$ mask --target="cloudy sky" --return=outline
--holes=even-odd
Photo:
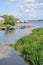
[[[27,20],[32,19],[43,19],[43,0],[0,0],[0,15],[7,14],[13,15],[16,19],[17,18],[26,20],[29,19]]]

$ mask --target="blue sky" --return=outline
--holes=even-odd
[[[0,15],[7,14],[12,15],[16,18],[27,20],[32,19],[43,19],[43,0],[0,0]]]

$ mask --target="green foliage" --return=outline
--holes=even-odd
[[[39,29],[34,29],[32,34],[31,32],[31,34],[24,37],[18,40],[16,44],[15,45],[16,50],[19,51],[26,61],[27,59],[28,63],[29,61],[31,65],[43,65],[43,28],[37,28]]]
[[[3,17],[5,21],[4,25],[5,24],[15,25],[16,21],[17,21],[13,16],[7,15],[3,15],[2,17]]]

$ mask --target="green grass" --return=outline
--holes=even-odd
[[[8,24],[0,24],[0,27],[10,27],[12,25]]]
[[[15,45],[13,45],[18,52],[23,56],[26,61],[27,61],[32,65],[43,65],[43,28],[40,28],[32,30],[32,33],[29,35],[25,36],[17,41]]]

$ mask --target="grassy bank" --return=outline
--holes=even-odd
[[[3,24],[0,24],[0,27],[10,27],[12,25],[9,24],[5,24],[7,25]]]
[[[24,37],[18,40],[15,45],[13,45],[18,52],[23,56],[26,61],[27,61],[32,65],[43,65],[43,28],[37,28],[39,29],[34,29],[31,34]]]

